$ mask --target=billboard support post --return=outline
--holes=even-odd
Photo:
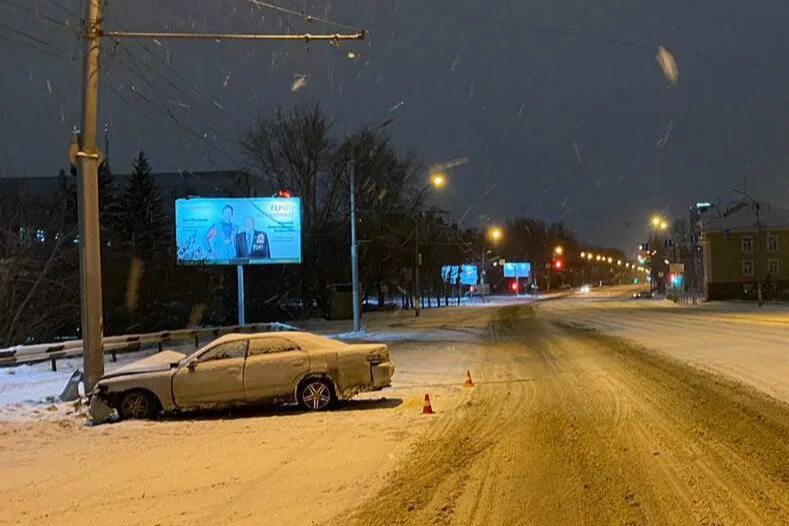
[[[238,312],[238,324],[241,326],[245,325],[245,302],[244,291],[245,287],[244,276],[244,265],[237,265],[237,290]]]

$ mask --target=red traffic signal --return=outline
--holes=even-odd
[[[553,267],[557,270],[558,270],[562,269],[563,265],[562,261],[557,259],[553,263]]]
[[[513,292],[517,292],[518,290],[518,283],[517,281],[513,281],[510,286],[510,287]]]

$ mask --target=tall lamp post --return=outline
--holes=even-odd
[[[656,244],[660,244],[662,239],[658,237],[658,233],[665,232],[669,227],[669,223],[665,218],[659,215],[653,215],[650,220],[650,227],[655,233]],[[654,263],[656,260],[660,263],[664,262],[663,254],[663,250],[658,251],[658,247],[656,246],[649,247],[651,251],[650,256],[650,273],[652,278],[653,284],[660,278],[659,273],[656,277],[655,272],[656,267]],[[664,293],[665,291],[665,277],[667,273],[667,269],[664,269],[663,273],[663,286],[664,290],[657,292]]]
[[[419,251],[419,211],[415,216],[414,241],[414,252],[415,256],[414,267],[414,289],[415,294],[414,303],[415,317],[419,317],[421,308],[421,301],[422,297],[421,293],[420,276],[419,269],[421,265],[421,255]],[[419,203],[422,195],[428,188],[432,188],[436,190],[441,190],[446,187],[447,177],[443,172],[436,172],[430,175],[429,182],[419,193],[416,201]]]
[[[487,247],[485,242],[488,238],[494,246],[503,239],[503,231],[501,227],[496,226],[492,226],[488,228],[485,236],[483,236],[482,247],[482,268],[480,281],[482,298],[484,304],[486,295],[485,289],[486,283],[486,255]]]

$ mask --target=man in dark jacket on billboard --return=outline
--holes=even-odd
[[[236,239],[237,258],[265,259],[270,258],[270,250],[267,236],[263,231],[255,230],[254,219],[251,217],[245,217],[245,227],[243,231],[237,234]]]

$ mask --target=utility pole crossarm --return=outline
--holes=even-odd
[[[364,40],[367,34],[366,30],[351,34],[246,34],[210,33],[170,33],[148,32],[116,31],[101,30],[99,34],[102,37],[119,39],[123,38],[136,39],[171,39],[194,40],[214,40],[218,41],[227,40],[277,41],[324,41],[337,42],[347,40]]]

